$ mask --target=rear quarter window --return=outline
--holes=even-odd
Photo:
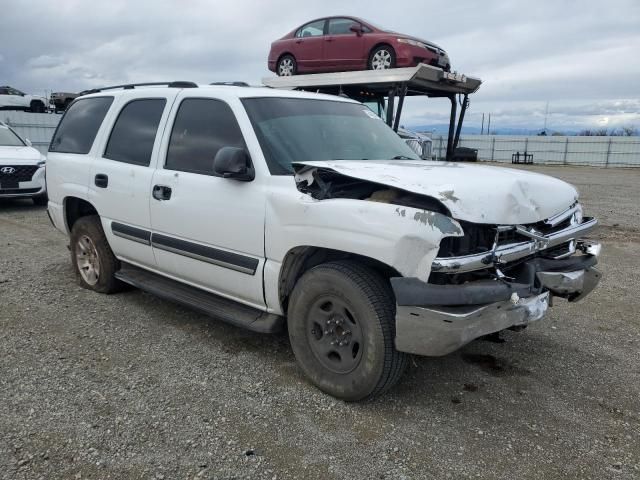
[[[98,131],[113,101],[113,97],[94,97],[76,100],[69,108],[64,115],[56,130],[49,147],[49,152],[71,153],[80,154],[86,154],[90,151]]]

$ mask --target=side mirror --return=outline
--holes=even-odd
[[[349,30],[355,33],[359,36],[362,35],[363,31],[361,26],[359,24],[355,23],[353,23],[349,28]]]
[[[246,149],[228,146],[222,148],[217,152],[213,161],[213,168],[215,173],[225,178],[229,178],[241,181],[253,181],[255,174],[250,157]]]
[[[27,138],[26,137],[25,142],[28,147],[32,147],[32,142]]]

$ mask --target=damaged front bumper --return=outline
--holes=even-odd
[[[600,249],[599,244],[582,240],[577,243],[583,246],[584,255],[561,259],[548,259],[537,257],[523,262],[520,268],[520,277],[514,281],[491,279],[472,281],[459,285],[438,285],[423,282],[416,278],[396,277],[391,280],[397,303],[395,344],[398,351],[427,356],[441,356],[454,351],[478,337],[513,327],[521,327],[542,318],[550,305],[552,296],[559,296],[573,302],[582,299],[595,288],[602,275],[595,267]]]

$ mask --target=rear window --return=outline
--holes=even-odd
[[[143,99],[131,101],[121,110],[112,130],[105,152],[104,157],[112,160],[144,166],[149,166],[158,126],[167,101],[163,99]]]
[[[66,112],[56,130],[49,148],[50,152],[85,154],[90,151],[98,131],[107,112],[113,101],[113,97],[93,97],[75,101]]]

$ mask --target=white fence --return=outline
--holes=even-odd
[[[478,150],[478,159],[482,161],[512,162],[512,155],[518,152],[533,154],[533,160],[534,164],[575,165],[611,167],[617,166],[630,167],[640,167],[640,137],[606,137],[584,136],[497,136],[465,135],[460,137],[459,146],[472,148]],[[433,136],[433,150],[439,159],[444,159],[446,155],[447,137],[443,136]]]
[[[460,138],[459,146],[477,149],[479,161],[511,162],[512,154],[525,152],[533,154],[533,162],[537,164],[574,165],[612,167],[616,166],[633,167],[640,167],[640,137],[528,136],[495,136],[465,135]],[[61,117],[57,114],[41,114],[13,111],[0,111],[0,120],[10,125],[24,138],[30,139],[34,147],[46,155],[50,140]],[[446,155],[447,136],[433,135],[432,152],[440,159],[444,159]]]
[[[0,121],[8,124],[22,137],[28,139],[32,142],[33,147],[38,149],[42,153],[46,155],[50,141],[61,117],[59,114],[42,114],[18,111],[0,111]]]

